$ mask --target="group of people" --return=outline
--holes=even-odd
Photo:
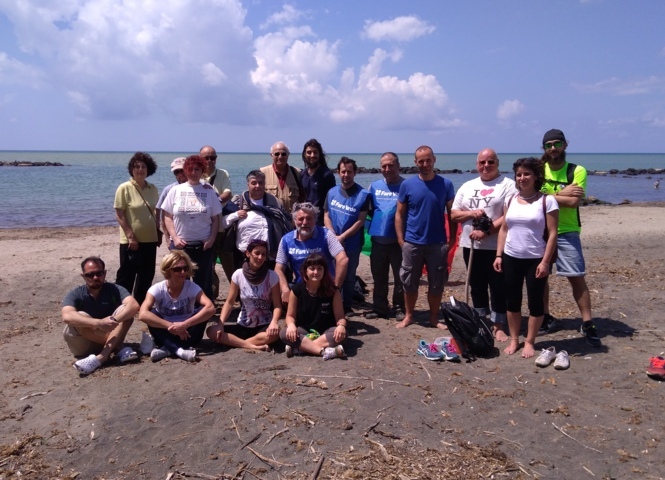
[[[379,158],[383,178],[375,181],[366,189],[355,182],[358,167],[354,160],[343,156],[336,165],[341,184],[337,185],[320,142],[313,138],[303,145],[303,170],[288,165],[290,151],[282,141],[271,146],[272,164],[247,174],[247,191],[233,196],[227,170],[217,168],[216,149],[205,145],[197,155],[173,160],[170,168],[176,180],[159,193],[146,179],[158,168],[149,153],[137,152],[128,163],[130,179],[117,188],[114,205],[120,230],[120,262],[115,284],[107,282],[105,264],[99,257],[87,257],[81,264],[85,284],[69,293],[63,303],[64,337],[74,355],[83,357],[74,364],[81,373],[90,374],[115,354],[121,363],[138,359],[138,354],[124,344],[124,338],[135,316],[147,324],[150,335],[144,334],[140,349],[155,361],[173,355],[192,362],[204,333],[215,342],[233,347],[266,350],[278,339],[285,343],[287,356],[304,352],[328,359],[346,356],[342,344],[347,336],[347,318],[354,315],[351,304],[366,222],[371,240],[370,265],[374,283],[372,309],[365,318],[396,318],[397,329],[412,325],[423,268],[427,268],[429,323],[432,327],[445,328],[438,320],[443,291],[448,278],[448,253],[457,240],[457,224],[462,224],[461,244],[469,272],[473,307],[491,320],[497,341],[509,341],[505,353],[514,354],[520,347],[522,284],[526,281],[529,316],[522,357],[533,357],[536,335],[549,330],[556,320],[548,311],[547,277],[556,258],[557,274],[568,276],[583,319],[582,331],[590,345],[601,345],[593,325],[581,245],[578,207],[586,186],[586,169],[565,161],[566,140],[561,130],[550,130],[543,139],[543,158],[520,158],[513,166],[515,180],[502,176],[495,150],[485,149],[478,154],[476,167],[480,177],[463,184],[456,193],[451,181],[436,173],[434,151],[426,145],[416,149],[414,159],[418,174],[405,179],[400,173],[399,155],[388,151]],[[214,314],[219,285],[214,266],[218,258],[231,287],[217,323],[205,328]],[[157,251],[163,240],[170,246],[160,265],[165,281],[153,285]],[[227,323],[237,298],[242,306],[236,324]],[[389,302],[390,276],[395,288]],[[278,324],[285,311],[285,328]]]

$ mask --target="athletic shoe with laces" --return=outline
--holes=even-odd
[[[590,321],[588,322],[583,322],[581,327],[580,332],[585,338],[588,344],[594,347],[601,347],[602,345],[600,338],[598,336],[596,328],[594,324]]]
[[[328,360],[336,358],[344,358],[346,355],[342,345],[338,345],[335,347],[326,347],[323,352],[323,360]]]
[[[404,320],[405,316],[405,312],[404,311],[401,307],[397,307],[395,310],[395,317],[396,321],[400,321]]]
[[[565,350],[560,350],[556,355],[554,363],[554,368],[558,370],[563,370],[568,369],[570,365],[569,356]]]
[[[157,362],[161,360],[170,356],[170,352],[167,349],[163,348],[153,348],[151,352],[150,353],[150,357],[152,361],[153,362]]]
[[[543,349],[540,354],[535,360],[535,364],[540,367],[545,367],[549,366],[556,357],[555,347],[552,346],[546,349]]]
[[[545,314],[540,328],[537,335],[544,335],[550,333],[553,329],[557,320],[557,319],[550,314]]]
[[[451,361],[455,362],[460,361],[459,353],[456,348],[452,343],[448,342],[443,342],[441,350],[444,355],[444,360]]]
[[[195,349],[189,349],[185,350],[183,349],[178,355],[180,358],[188,362],[192,363],[196,362],[197,353]]]
[[[155,346],[152,336],[148,332],[143,331],[141,337],[141,341],[139,347],[139,351],[144,355],[150,355],[152,350]]]
[[[424,356],[426,359],[434,361],[438,360],[442,360],[444,358],[444,354],[441,350],[440,346],[435,343],[428,343],[424,340],[420,340],[419,345],[417,350],[417,354]]]
[[[371,319],[384,318],[386,317],[386,315],[375,311],[371,311],[371,312],[365,314],[365,318],[367,319]]]

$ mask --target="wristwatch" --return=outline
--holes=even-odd
[[[118,322],[116,318],[112,315],[108,318],[111,318],[109,319],[115,322]]]

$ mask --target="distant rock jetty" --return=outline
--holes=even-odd
[[[28,167],[50,167],[54,166],[58,167],[65,166],[65,165],[59,162],[30,162],[22,161],[4,162],[0,161],[0,166]]]

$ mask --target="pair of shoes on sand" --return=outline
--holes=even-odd
[[[569,357],[568,353],[564,350],[560,350],[557,354],[554,346],[544,349],[543,349],[539,356],[535,360],[536,365],[540,367],[548,367],[554,360],[554,368],[558,370],[564,370],[569,368],[570,364]]]
[[[76,361],[73,366],[77,369],[80,374],[84,375],[88,375],[92,373],[96,370],[101,367],[102,363],[97,357],[97,355],[92,354],[87,357]],[[121,364],[123,364],[134,361],[137,361],[139,358],[137,353],[129,347],[124,347],[117,352],[116,356]]]

